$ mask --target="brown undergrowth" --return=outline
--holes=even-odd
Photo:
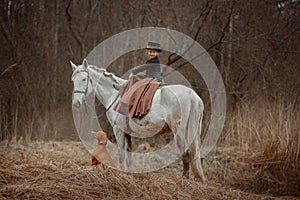
[[[80,142],[69,141],[53,142],[26,141],[0,142],[0,199],[300,199],[300,173],[299,153],[300,145],[300,118],[297,114],[299,110],[297,106],[281,102],[269,103],[259,101],[255,104],[243,103],[237,105],[236,109],[228,114],[223,136],[214,152],[205,159],[203,168],[209,182],[204,184],[192,178],[188,179],[182,177],[182,166],[179,161],[164,169],[152,173],[136,174],[128,174],[106,168],[91,166],[91,157]]]
[[[232,187],[251,192],[265,194],[271,194],[275,196],[296,196],[300,197],[300,126],[299,105],[294,100],[295,104],[284,101],[276,101],[272,102],[261,99],[254,103],[242,103],[236,107],[236,111],[229,116],[227,130],[231,133],[223,140],[224,144],[236,147],[236,151],[240,154],[237,159],[248,166],[246,171],[240,176],[232,175],[230,183]]]
[[[14,145],[0,148],[0,198],[3,199],[277,199],[271,195],[257,194],[232,187],[230,180],[244,172],[241,168],[246,169],[246,165],[239,162],[237,158],[237,154],[230,154],[234,151],[224,149],[219,155],[212,158],[208,158],[205,164],[206,175],[210,179],[205,185],[192,178],[188,179],[181,177],[182,170],[181,165],[176,163],[166,169],[151,173],[139,174],[129,174],[101,167],[92,167],[91,164],[90,156],[80,142],[30,142],[32,143]],[[292,197],[281,197],[279,199],[292,199]]]

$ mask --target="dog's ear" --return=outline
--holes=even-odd
[[[97,134],[98,136],[97,132],[93,131],[91,131],[92,136],[95,138],[97,138]]]
[[[107,138],[107,133],[102,131],[99,131],[99,134],[103,137]]]

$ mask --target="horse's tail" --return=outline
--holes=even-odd
[[[203,116],[203,112],[204,106],[202,100],[198,97],[194,103],[193,102],[193,107],[190,114],[195,119],[189,119],[190,123],[192,123],[196,124],[196,127],[194,131],[195,136],[189,149],[190,158],[191,166],[193,172],[196,177],[201,179],[204,183],[205,177],[203,171],[202,165],[202,161],[200,149],[201,139],[202,122]]]

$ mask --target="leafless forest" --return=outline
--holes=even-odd
[[[109,198],[110,194],[113,198],[180,199],[190,198],[217,199],[290,199],[299,197],[300,167],[300,35],[300,0],[294,0],[226,0],[168,0],[156,1],[124,0],[102,1],[90,0],[86,1],[72,0],[64,1],[2,0],[0,4],[0,87],[0,137],[2,162],[0,160],[0,197],[11,198],[59,198]],[[182,32],[197,41],[207,50],[221,72],[227,92],[228,106],[225,126],[217,147],[205,163],[204,170],[210,181],[207,185],[202,185],[196,181],[183,179],[180,175],[180,170],[167,169],[165,178],[157,179],[156,174],[130,175],[104,170],[81,168],[89,166],[88,153],[78,147],[80,143],[74,126],[71,103],[72,95],[71,69],[69,61],[79,64],[95,46],[111,36],[120,32],[139,27],[163,27]],[[162,63],[170,66],[182,73],[189,81],[194,89],[203,99],[206,106],[205,117],[209,116],[210,108],[207,88],[200,77],[196,76],[189,64],[185,64],[181,58],[163,52],[160,57]],[[132,55],[123,56],[107,69],[121,76],[130,67],[144,62],[144,57],[134,51]],[[61,183],[60,190],[54,191],[46,187],[55,184],[55,180]],[[209,120],[204,120],[204,132]],[[78,183],[71,178],[75,173]],[[29,184],[28,188],[24,188],[25,182]],[[96,190],[99,184],[104,188]]]

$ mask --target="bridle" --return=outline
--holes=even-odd
[[[79,70],[75,73],[78,73],[83,72],[87,73],[87,80],[88,78],[86,88],[84,91],[80,90],[75,90],[74,89],[73,94],[75,93],[79,93],[84,94],[85,98],[86,97],[88,90],[88,85],[90,81],[90,78],[88,70],[81,70],[83,69]]]
[[[84,94],[85,98],[86,97],[88,90],[88,85],[91,79],[90,78],[88,70],[81,69],[77,71],[76,74],[82,72],[88,73],[87,74],[87,83],[86,88],[83,92],[83,90],[75,90],[74,89],[73,94],[78,93]],[[101,118],[105,114],[106,114],[117,100],[120,95],[119,92],[118,94],[109,106],[106,108],[104,113],[103,113],[99,116],[97,116]]]

